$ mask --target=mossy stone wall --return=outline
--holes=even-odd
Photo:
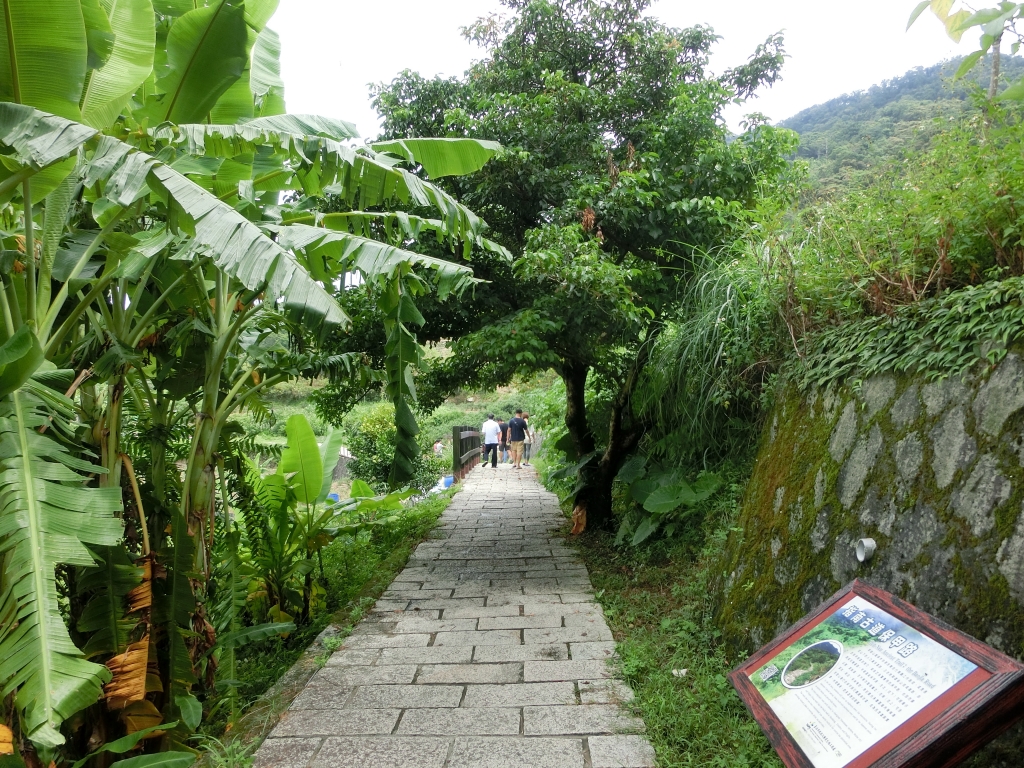
[[[966,377],[928,383],[923,378],[881,376],[864,381],[860,388],[836,387],[804,394],[792,388],[781,396],[768,422],[738,523],[726,551],[719,618],[726,640],[749,651],[761,646],[855,577],[888,590],[1013,657],[1024,657],[1024,356],[1019,349],[996,366]],[[859,538],[873,538],[879,547],[870,563],[858,564],[854,547]]]

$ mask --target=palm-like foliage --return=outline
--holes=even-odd
[[[291,347],[289,337],[311,343],[348,322],[331,291],[351,271],[404,297],[389,311],[389,332],[396,337],[387,379],[396,401],[414,397],[410,367],[418,359],[413,294],[435,287],[443,295],[473,285],[469,268],[408,249],[424,233],[457,248],[502,250],[485,238],[481,220],[416,172],[433,176],[476,170],[498,150],[487,142],[461,141],[354,148],[352,125],[334,119],[284,115],[278,39],[266,26],[277,0],[164,0],[155,7],[151,0],[5,0],[0,33],[0,213],[4,254],[0,261],[0,656],[0,685],[16,696],[18,729],[48,757],[60,762],[61,722],[90,706],[89,718],[117,716],[126,732],[151,736],[162,719],[170,733],[164,744],[179,743],[197,726],[203,710],[191,689],[233,679],[234,648],[288,626],[245,626],[240,622],[241,588],[254,566],[237,558],[240,534],[229,521],[222,456],[230,417],[279,380],[328,370],[372,378],[356,355],[327,359]],[[268,501],[269,527],[303,562],[273,590],[293,589],[295,574],[307,577],[323,528],[338,517],[324,503],[327,472],[321,453],[282,482],[290,497],[306,500],[306,515],[284,515]],[[58,565],[79,568],[73,612],[76,645],[58,605]],[[351,210],[325,218],[311,213],[310,196],[333,194]],[[125,411],[146,433],[125,434]],[[400,414],[408,434],[416,428],[407,404]],[[145,453],[140,475],[132,469],[131,452]],[[119,753],[143,743],[138,736],[112,750]],[[216,600],[205,602],[208,581],[218,590]],[[173,469],[175,459],[186,461],[183,479]]]
[[[91,566],[95,560],[85,545],[115,545],[123,532],[115,513],[120,510],[120,492],[116,489],[86,487],[87,475],[98,468],[75,455],[53,437],[36,431],[50,425],[52,417],[65,420],[73,414],[72,403],[39,384],[29,384],[0,400],[0,552],[4,557],[3,590],[0,596],[0,675],[8,692],[16,690],[23,732],[42,748],[52,748],[64,742],[58,729],[63,720],[95,701],[109,676],[105,667],[89,662],[71,640],[61,615],[54,572],[57,565]]]
[[[321,322],[326,326],[345,324],[346,317],[329,293],[296,262],[294,256],[265,235],[261,229],[223,202],[153,156],[119,140],[67,120],[15,104],[0,104],[0,141],[14,149],[13,159],[20,164],[14,175],[27,179],[81,152],[85,160],[77,166],[83,187],[101,190],[105,214],[114,222],[148,195],[161,202],[191,238],[185,256],[209,256],[220,270],[251,290],[264,289],[270,302],[281,299],[298,320]],[[60,302],[43,309],[40,325],[43,341],[67,294],[57,294]],[[113,277],[114,269],[104,276]]]

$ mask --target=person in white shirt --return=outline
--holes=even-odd
[[[483,463],[487,462],[488,456],[490,453],[492,464],[492,468],[496,468],[498,455],[498,446],[500,434],[500,428],[498,423],[494,419],[494,413],[488,414],[488,420],[484,422],[481,430],[484,446]]]

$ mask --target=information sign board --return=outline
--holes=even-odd
[[[886,592],[855,580],[814,612],[734,670],[729,678],[789,768],[839,768],[953,766],[1024,714],[1024,666]]]

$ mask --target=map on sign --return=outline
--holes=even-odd
[[[816,768],[844,768],[976,669],[975,665],[859,596],[852,596],[832,614],[750,674],[750,680]]]

